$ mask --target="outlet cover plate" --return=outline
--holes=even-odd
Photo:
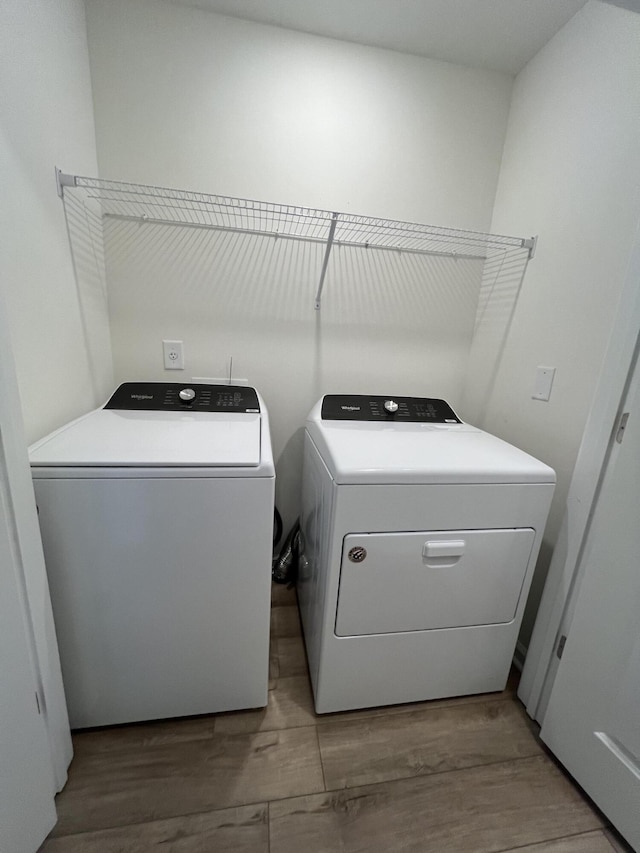
[[[162,340],[164,368],[168,370],[184,370],[184,350],[182,341],[170,340]]]

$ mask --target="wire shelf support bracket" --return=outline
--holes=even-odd
[[[68,186],[71,187],[76,187],[76,181],[75,176],[64,173],[57,167],[55,169],[56,186],[58,195],[62,200],[64,193],[64,187]]]
[[[315,309],[319,310],[321,306],[321,299],[323,287],[330,255],[334,240],[335,232],[338,221],[339,214],[335,212],[333,214],[328,236],[317,292],[315,300]]]
[[[538,235],[533,236],[533,237],[523,240],[522,246],[528,249],[528,260],[532,260],[535,256],[537,245],[538,239]]]

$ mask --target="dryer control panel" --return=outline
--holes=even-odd
[[[103,408],[109,409],[149,411],[185,411],[248,413],[259,413],[260,409],[257,394],[254,388],[245,386],[146,382],[133,382],[121,384]]]
[[[449,405],[444,400],[431,398],[354,395],[326,395],[323,399],[321,412],[322,420],[377,421],[384,421],[457,424],[461,422]]]

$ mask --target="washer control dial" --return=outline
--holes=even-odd
[[[179,395],[180,399],[184,402],[191,402],[195,399],[196,393],[194,389],[190,388],[184,388],[179,391]]]
[[[392,414],[396,412],[399,408],[398,403],[393,400],[388,400],[384,402],[384,408],[387,412]]]

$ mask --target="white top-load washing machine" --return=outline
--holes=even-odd
[[[505,686],[555,484],[553,469],[501,440],[459,420],[446,402],[429,398],[327,395],[310,412],[305,433],[301,551],[298,594],[316,708],[319,713],[502,690]]]
[[[143,382],[122,384],[104,407],[83,416],[33,445],[29,450],[71,726],[75,728],[257,707],[267,704],[271,568],[275,480],[267,410],[253,387]]]

